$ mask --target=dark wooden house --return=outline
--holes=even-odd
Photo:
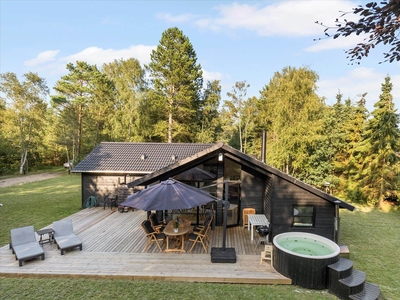
[[[229,182],[229,202],[236,208],[238,213],[234,214],[229,225],[240,225],[242,221],[242,212],[244,208],[254,208],[257,214],[264,214],[270,222],[270,239],[280,233],[291,231],[299,231],[317,234],[333,240],[337,239],[339,217],[338,212],[340,208],[355,210],[353,206],[331,195],[313,187],[223,143],[213,144],[191,144],[103,143],[79,164],[72,171],[82,173],[82,200],[92,194],[109,192],[124,185],[124,192],[122,196],[144,187],[175,176],[194,167],[199,167],[215,174],[217,179],[212,183],[207,181],[201,185],[211,184],[211,190],[219,199],[224,197],[225,182]],[[148,168],[144,171],[146,160],[142,161],[143,165],[135,171],[130,167],[129,172],[124,164],[128,164],[129,159],[121,157],[135,157],[137,161],[146,154],[149,164],[153,153],[158,156],[160,161],[164,156],[164,165],[157,163],[152,169]],[[127,148],[120,148],[121,145],[131,144],[133,150],[138,145],[148,145],[147,151],[143,150],[127,153]],[[216,220],[221,220],[222,216],[221,210],[217,210]],[[181,154],[178,149],[192,150]],[[171,151],[166,151],[171,144]],[[108,148],[108,155],[104,149]]]
[[[87,197],[94,196],[97,198],[99,205],[103,205],[105,197],[111,194],[116,194],[121,201],[134,192],[134,188],[129,188],[126,184],[153,172],[170,165],[180,160],[184,159],[213,146],[215,144],[188,144],[166,143],[135,143],[113,142],[103,142],[89,154],[78,164],[73,168],[72,173],[81,173],[81,184],[82,206]]]

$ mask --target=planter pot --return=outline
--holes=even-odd
[[[178,228],[174,228],[174,232],[177,233],[178,232]]]

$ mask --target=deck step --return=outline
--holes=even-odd
[[[364,290],[359,293],[352,295],[349,296],[350,299],[357,300],[376,300],[379,298],[380,294],[380,290],[378,286],[374,284],[366,282],[364,284]]]

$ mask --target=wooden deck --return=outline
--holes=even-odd
[[[262,250],[262,245],[255,249],[255,241],[250,242],[250,232],[247,228],[237,227],[227,228],[226,246],[235,248],[237,256],[237,263],[211,263],[210,250],[207,255],[200,244],[196,245],[191,253],[188,252],[193,243],[186,241],[185,245],[186,253],[161,253],[154,243],[144,252],[147,241],[140,224],[146,217],[146,213],[142,211],[120,213],[109,209],[97,208],[89,208],[81,211],[69,217],[73,220],[74,230],[83,241],[83,251],[73,250],[61,256],[60,252],[54,244],[44,244],[46,260],[37,259],[26,262],[20,268],[7,244],[0,249],[0,276],[41,276],[100,277],[142,279],[173,281],[240,283],[261,284],[291,284],[291,280],[278,273],[266,262],[260,265],[260,254]],[[223,231],[222,227],[217,227],[211,233],[211,247],[222,247],[222,241]]]

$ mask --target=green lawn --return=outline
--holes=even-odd
[[[10,278],[0,277],[0,299],[150,299],[298,299],[302,300],[327,299],[337,299],[325,290],[321,291],[308,290],[293,286],[230,284],[184,283],[156,281],[140,281],[107,279],[52,278]],[[341,211],[341,243],[349,246],[356,269],[366,272],[368,281],[379,285],[382,292],[383,299],[400,299],[399,277],[397,274],[400,269],[399,253],[400,239],[400,212],[386,212],[361,207],[354,212]],[[0,189],[0,201],[3,205],[0,209],[0,246],[9,243],[9,229],[33,224],[36,230],[76,212],[80,209],[80,176],[74,175],[63,175],[62,177],[13,187]]]

